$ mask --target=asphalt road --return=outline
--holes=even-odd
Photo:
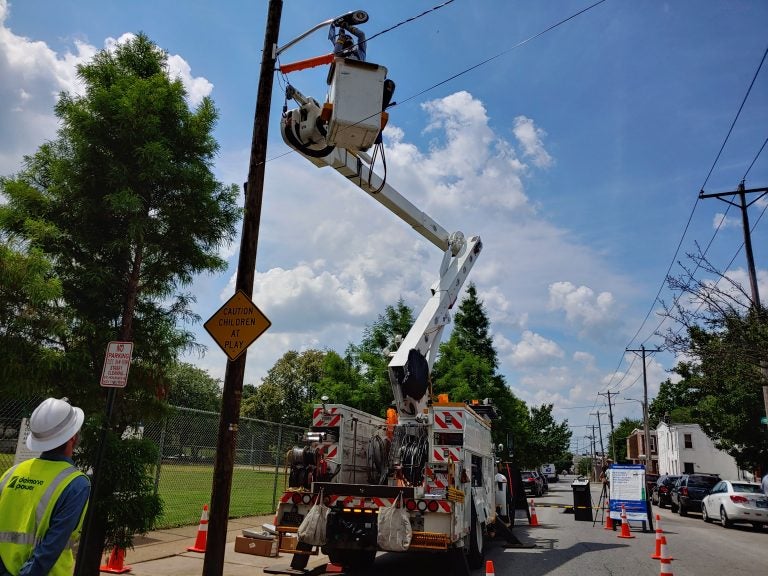
[[[513,531],[518,539],[536,547],[528,549],[505,548],[501,539],[486,544],[486,559],[494,562],[495,575],[522,576],[645,575],[652,576],[660,574],[660,562],[649,557],[655,552],[655,532],[642,533],[640,525],[632,524],[631,539],[619,539],[620,531],[605,530],[600,523],[577,521],[562,508],[546,507],[547,504],[571,505],[573,501],[570,477],[550,485],[550,493],[535,501],[540,527],[529,527],[526,521],[519,521]],[[755,531],[747,527],[726,529],[717,524],[705,524],[697,513],[683,519],[670,511],[654,508],[654,514],[659,513],[670,553],[673,557],[672,570],[674,576],[751,576],[768,573],[768,529]],[[366,571],[367,575],[396,575],[401,576],[454,573],[454,567],[445,554],[379,554],[373,568]],[[597,506],[600,487],[593,484],[593,503]],[[472,572],[473,576],[486,574],[483,568]]]

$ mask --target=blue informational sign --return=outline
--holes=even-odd
[[[629,521],[638,521],[647,522],[648,516],[645,475],[645,465],[610,465],[609,470],[609,503],[610,515],[612,519],[620,519],[623,505]]]

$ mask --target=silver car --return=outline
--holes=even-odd
[[[719,518],[723,527],[730,528],[734,522],[745,523],[751,523],[757,529],[768,524],[768,496],[762,493],[760,484],[742,481],[719,481],[704,498],[702,502],[702,517],[705,522],[710,522]]]

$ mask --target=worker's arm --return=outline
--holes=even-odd
[[[359,61],[366,61],[366,37],[364,32],[358,28],[354,26],[350,26],[348,29],[349,32],[355,35],[357,39],[356,46],[357,51],[359,55]]]

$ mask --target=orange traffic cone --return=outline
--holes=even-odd
[[[616,529],[614,527],[612,518],[610,514],[610,506],[607,510],[606,515],[604,529],[607,530],[612,530]]]
[[[660,558],[660,576],[674,576],[671,568],[671,559],[667,558]]]
[[[124,566],[125,549],[114,547],[111,552],[108,559],[107,565],[100,565],[100,571],[104,572],[122,574],[130,571],[132,567],[130,566]]]
[[[485,576],[495,576],[495,571],[493,561],[489,560],[486,561]]]
[[[625,507],[622,503],[621,522],[622,520],[621,527],[621,532],[618,537],[621,538],[635,538],[635,536],[631,535],[630,531],[630,527],[628,522]]]
[[[204,505],[202,513],[196,539],[194,546],[187,547],[187,551],[202,552],[202,553],[206,552],[208,525],[208,504]]]
[[[534,500],[532,498],[530,501],[530,526],[534,527],[539,526],[539,523],[537,517]]]
[[[663,535],[663,531],[661,527],[660,515],[657,514],[655,518],[656,522],[656,527],[655,531],[656,535],[655,542],[655,551],[653,555],[651,555],[651,559],[660,559],[662,556],[661,551]]]

